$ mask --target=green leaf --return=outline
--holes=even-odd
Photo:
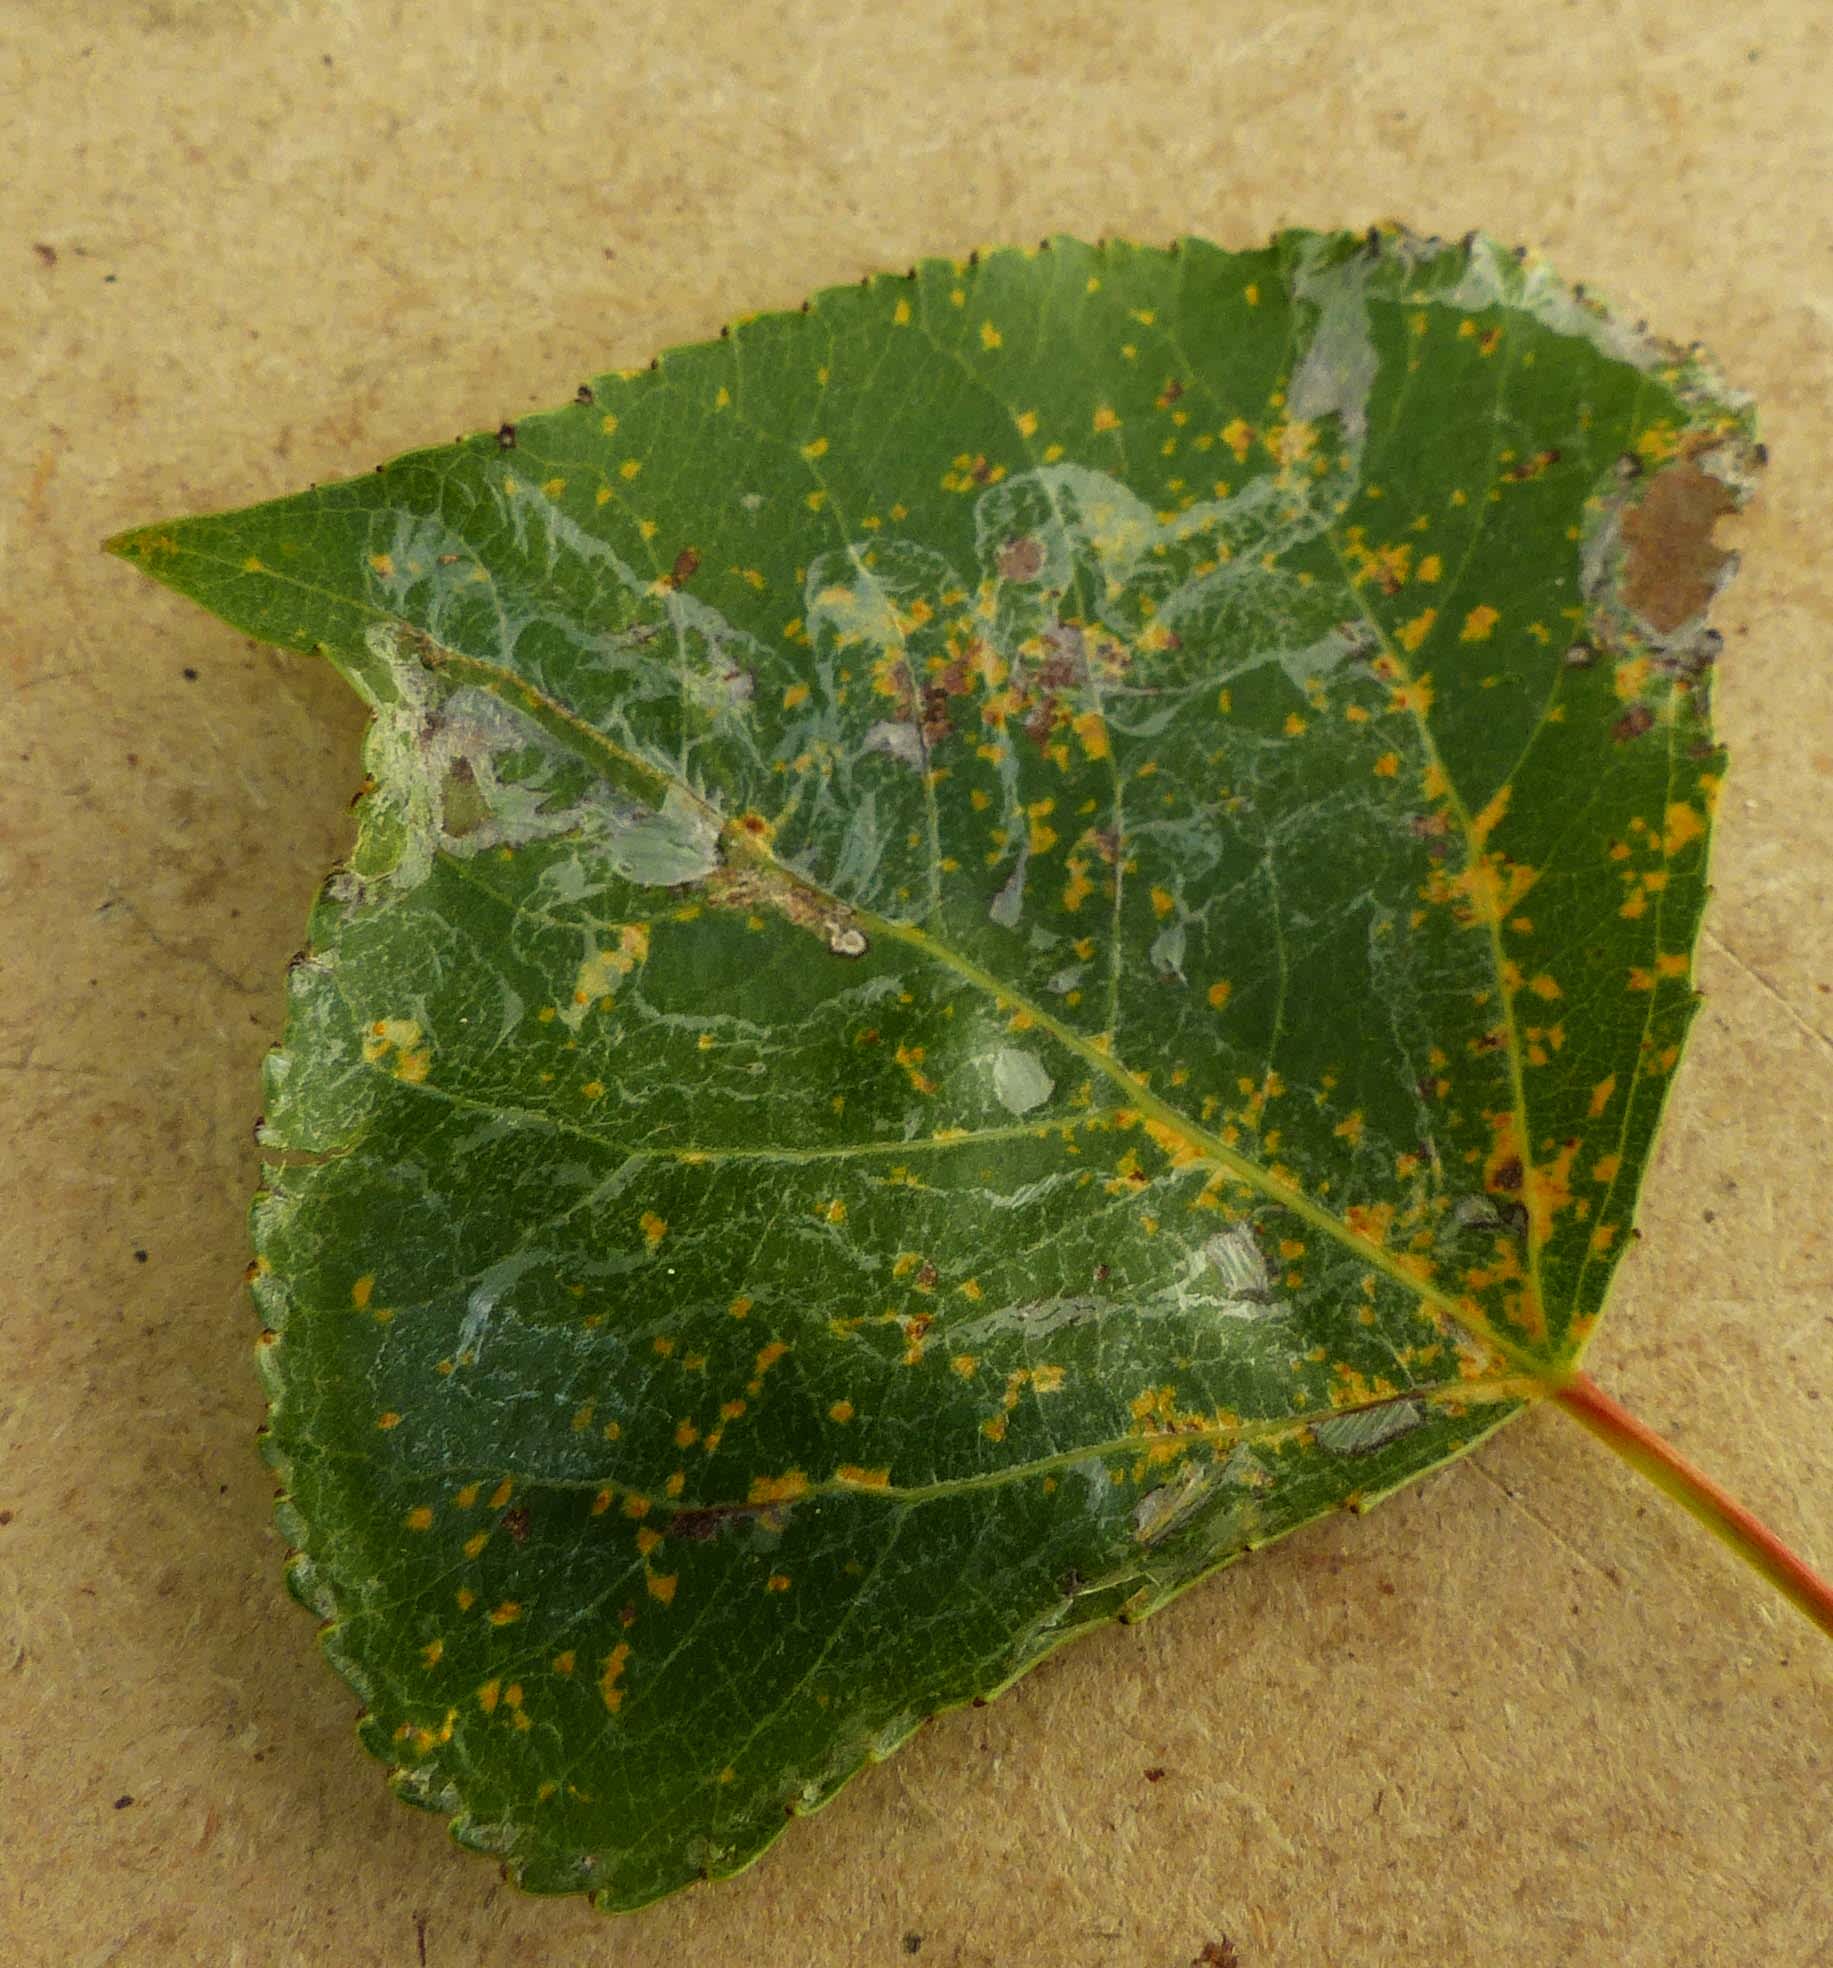
[[[114,546],[255,637],[328,655],[373,708],[357,849],[320,897],[265,1084],[272,1177],[254,1207],[255,1283],[292,1575],[404,1796],[442,1811],[526,1885],[626,1907],[740,1866],[938,1709],[993,1693],[1090,1625],[1148,1614],[1201,1575],[1331,1509],[1362,1506],[1470,1447],[1570,1374],[1600,1311],[1695,998],[1689,976],[1720,757],[1708,730],[1715,517],[1743,500],[1756,458],[1747,406],[1709,373],[1491,245],[1289,233],[1259,252],[1051,244],[866,282],[582,390],[575,406],[263,507],[141,530]]]

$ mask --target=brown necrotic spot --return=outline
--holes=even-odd
[[[1537,452],[1531,459],[1518,462],[1505,471],[1504,477],[1515,482],[1523,482],[1539,477],[1561,459],[1561,453],[1556,447]]]
[[[1045,549],[1036,538],[1025,536],[1008,541],[1000,550],[996,560],[1002,580],[1027,583],[1037,578],[1045,563]]]
[[[780,1502],[751,1503],[679,1508],[669,1517],[663,1528],[666,1538],[688,1542],[706,1542],[718,1538],[728,1530],[752,1521],[779,1529],[788,1516],[790,1507]]]
[[[1629,742],[1641,736],[1651,729],[1654,723],[1653,711],[1644,703],[1636,703],[1628,708],[1612,725],[1611,736],[1616,743]]]
[[[1650,481],[1645,496],[1624,514],[1621,527],[1626,545],[1622,592],[1627,605],[1659,632],[1668,633],[1701,612],[1712,598],[1730,554],[1712,539],[1717,520],[1736,509],[1736,497],[1722,481],[1688,462],[1661,472]]]

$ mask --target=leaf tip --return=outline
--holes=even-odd
[[[179,543],[165,524],[149,527],[131,528],[105,538],[101,543],[101,551],[121,559],[144,564],[177,552]]]

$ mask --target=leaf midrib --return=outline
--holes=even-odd
[[[958,1495],[1000,1490],[1014,1483],[1068,1469],[1091,1459],[1144,1454],[1174,1442],[1180,1450],[1205,1446],[1217,1449],[1259,1445],[1296,1437],[1329,1422],[1416,1402],[1448,1410],[1538,1399],[1546,1390],[1538,1375],[1494,1375],[1476,1379],[1425,1384],[1305,1414],[1248,1418],[1158,1432],[1139,1432],[1083,1444],[989,1471],[922,1484],[871,1483],[838,1475],[810,1479],[793,1503],[826,1496],[864,1497],[913,1506]],[[641,1488],[613,1472],[579,1477],[550,1476],[496,1464],[486,1475],[511,1479],[517,1486],[563,1494]],[[785,1504],[679,1498],[653,1502],[674,1515],[755,1514],[786,1508]],[[415,1467],[415,1480],[480,1479],[475,1464]],[[320,1456],[372,1465],[379,1461],[372,1453],[313,1443]]]

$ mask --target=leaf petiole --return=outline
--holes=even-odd
[[[1833,1586],[1744,1506],[1619,1403],[1588,1374],[1580,1372],[1555,1391],[1553,1397],[1576,1420],[1689,1513],[1775,1587],[1811,1622],[1833,1637]]]

